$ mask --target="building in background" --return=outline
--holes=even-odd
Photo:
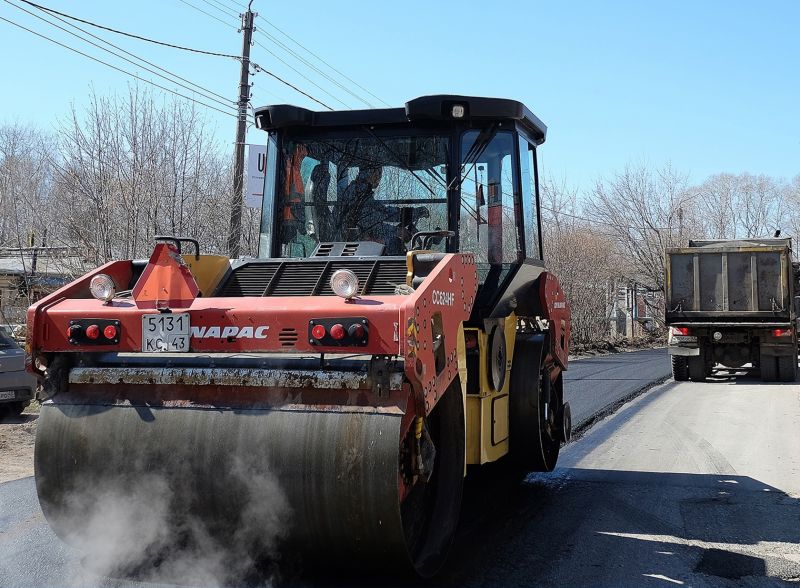
[[[0,248],[0,324],[11,325],[19,325],[25,323],[25,314],[29,305],[64,285],[83,273],[85,261],[84,256],[79,255],[77,248],[61,247],[29,247],[27,248]]]
[[[663,320],[663,294],[659,291],[653,290],[635,282],[630,282],[617,285],[615,297],[612,301],[611,322],[611,336],[632,338],[643,336],[658,329]]]

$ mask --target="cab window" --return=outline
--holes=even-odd
[[[519,143],[521,182],[521,193],[523,226],[526,257],[541,259],[541,254],[539,250],[538,225],[535,184],[535,149],[525,138],[519,137]]]
[[[498,131],[496,127],[482,130],[470,130],[463,134],[461,144],[461,196],[459,220],[459,235],[460,250],[475,253],[477,263],[500,264],[518,262],[521,257],[521,244],[519,238],[519,218],[520,212],[514,190],[514,134],[509,131]]]

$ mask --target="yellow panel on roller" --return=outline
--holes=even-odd
[[[230,266],[230,260],[227,256],[219,255],[200,255],[199,259],[192,255],[183,255],[183,260],[189,268],[194,277],[202,296],[210,296],[216,288],[226,273]]]
[[[466,397],[465,427],[467,439],[466,440],[466,464],[481,464],[481,398],[477,395],[471,394]]]
[[[495,446],[508,439],[509,435],[509,395],[498,396],[492,399],[492,445]]]
[[[466,460],[468,464],[482,464],[495,461],[508,453],[508,431],[509,427],[508,398],[510,379],[517,325],[516,315],[512,314],[504,319],[504,327],[506,342],[506,376],[501,390],[492,390],[489,382],[488,365],[488,334],[482,330],[477,331],[480,356],[479,363],[479,393],[466,395],[466,432],[467,436],[466,449]]]

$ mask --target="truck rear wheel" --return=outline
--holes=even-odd
[[[789,355],[779,356],[776,358],[777,362],[777,380],[784,382],[793,382],[797,379],[798,365],[797,357],[794,353]]]
[[[686,356],[672,355],[671,357],[672,373],[675,381],[687,381],[689,378],[687,360]]]
[[[701,382],[705,381],[707,374],[705,357],[702,355],[687,358],[688,374],[690,380],[697,382]]]

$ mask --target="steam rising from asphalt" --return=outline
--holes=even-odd
[[[196,586],[271,585],[276,578],[277,546],[290,527],[291,511],[287,498],[273,475],[249,470],[238,461],[224,473],[209,466],[209,476],[219,475],[219,480],[203,485],[205,489],[230,493],[229,498],[220,500],[221,510],[202,516],[191,512],[190,492],[204,492],[199,488],[192,488],[189,479],[178,476],[167,478],[154,474],[144,474],[105,479],[76,488],[67,498],[70,519],[60,521],[60,527],[67,530],[67,542],[84,555],[83,564],[93,573],[109,577],[129,576],[149,582]]]

